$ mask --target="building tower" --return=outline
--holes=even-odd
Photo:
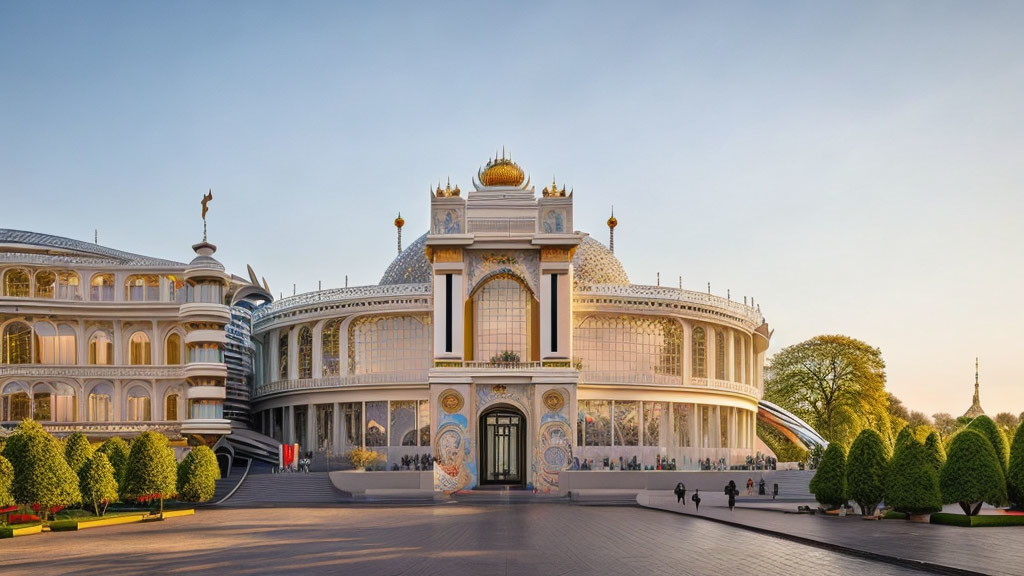
[[[980,400],[978,358],[976,358],[976,367],[973,399],[971,407],[965,412],[964,417],[975,418],[985,414],[985,413],[980,404]]]

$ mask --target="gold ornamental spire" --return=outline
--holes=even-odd
[[[394,224],[397,230],[397,250],[399,254],[401,254],[402,248],[402,229],[405,223],[404,219],[401,216],[400,211],[395,219]]]
[[[614,255],[614,231],[617,226],[618,222],[614,215],[614,205],[611,209],[611,214],[607,222],[609,229],[609,249]]]

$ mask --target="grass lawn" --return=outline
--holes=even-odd
[[[931,515],[930,523],[935,524],[968,527],[1020,526],[1024,526],[1024,516],[1012,514],[992,514],[968,516],[962,514],[942,513],[936,513]]]

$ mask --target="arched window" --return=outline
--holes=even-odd
[[[574,348],[582,363],[582,381],[595,382],[606,381],[639,383],[657,381],[679,384],[679,378],[682,374],[682,332],[677,322],[667,318],[655,318],[643,316],[609,315],[589,315],[579,323],[574,333]]]
[[[186,295],[185,285],[185,281],[173,275],[169,275],[166,279],[167,279],[169,291],[169,301],[180,303],[184,303]]]
[[[323,328],[321,342],[322,370],[324,377],[332,377],[340,375],[340,329],[341,319],[336,319],[327,322]]]
[[[143,422],[151,420],[151,401],[149,393],[142,386],[134,386],[128,393],[126,400],[126,407],[125,420],[132,422]]]
[[[79,292],[80,278],[77,273],[70,271],[61,271],[56,273],[57,279],[55,299],[62,300],[81,300],[81,295]]]
[[[50,299],[54,298],[56,287],[56,274],[50,271],[41,271],[36,273],[35,278],[35,298],[46,298]]]
[[[78,421],[78,412],[77,395],[74,388],[65,383],[54,383],[54,392],[51,409],[53,421],[62,423]]]
[[[472,298],[474,335],[474,357],[480,361],[499,360],[511,355],[523,361],[530,361],[532,352],[531,339],[533,327],[532,306],[533,297],[528,288],[518,279],[512,276],[500,275],[487,281],[475,291]]]
[[[736,335],[734,341],[734,379],[736,382],[745,383],[746,379],[745,368],[745,353],[746,349],[743,335]]]
[[[176,333],[172,333],[167,336],[165,343],[165,361],[167,365],[179,365],[182,363],[181,340],[180,336]]]
[[[20,322],[13,322],[4,327],[2,338],[2,348],[0,348],[0,360],[6,364],[32,364],[32,330],[27,324]]]
[[[223,304],[223,285],[218,282],[211,281],[197,282],[189,280],[186,285],[186,302],[198,303]]]
[[[128,277],[125,282],[125,300],[137,302],[146,301],[159,301],[159,277],[155,275],[134,275]]]
[[[88,421],[93,422],[108,422],[112,420],[113,416],[112,409],[113,387],[108,383],[100,383],[93,387],[88,396]]]
[[[313,351],[312,332],[309,327],[304,326],[299,329],[298,336],[298,378],[312,378],[312,353]]]
[[[691,355],[692,367],[691,376],[695,378],[707,378],[706,351],[706,335],[703,327],[698,326],[692,329]]]
[[[288,378],[288,339],[289,333],[286,331],[281,331],[278,342],[278,355],[279,379],[284,380]]]
[[[715,378],[721,380],[726,380],[726,359],[727,355],[726,344],[726,340],[724,331],[720,329],[715,329],[715,347],[716,345],[715,354],[716,361],[715,370]]]
[[[28,388],[26,384],[19,382],[10,382],[4,386],[0,395],[0,420],[9,421],[20,421],[31,417],[32,402],[28,393]]]
[[[90,294],[90,300],[95,301],[114,301],[114,274],[101,273],[93,276],[90,283],[91,287]]]
[[[367,316],[356,319],[351,323],[349,331],[349,353],[350,363],[349,370],[351,374],[387,373],[428,370],[432,361],[432,331],[429,317],[425,315],[402,315],[400,316]]]
[[[165,412],[164,419],[167,421],[178,421],[178,408],[179,396],[177,393],[173,393],[166,396],[165,401]]]
[[[54,365],[74,365],[76,361],[76,336],[75,329],[70,325],[62,324],[55,328],[52,324],[45,322],[38,322],[34,325],[35,333],[35,357],[36,363]]]
[[[33,404],[33,419],[40,422],[47,422],[52,420],[52,400],[55,390],[53,386],[44,382],[34,384],[32,392]]]
[[[3,279],[4,295],[10,297],[29,297],[31,289],[30,281],[30,277],[27,271],[23,269],[13,269],[5,271]]]
[[[108,333],[101,330],[93,333],[89,341],[89,365],[112,365],[114,361],[114,353],[113,342]]]
[[[151,345],[150,340],[147,334],[143,332],[136,332],[130,337],[129,344],[129,361],[130,365],[147,365],[151,364]]]

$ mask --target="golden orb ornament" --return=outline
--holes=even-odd
[[[525,173],[520,167],[509,158],[505,159],[504,150],[500,158],[496,157],[488,162],[484,169],[480,174],[480,183],[486,187],[518,187],[522,185],[525,180]]]
[[[616,218],[612,216],[607,220],[607,224],[609,228],[613,229],[617,226],[618,222]]]
[[[394,221],[394,225],[399,229],[403,227],[405,223],[404,219],[401,217],[400,212]]]

